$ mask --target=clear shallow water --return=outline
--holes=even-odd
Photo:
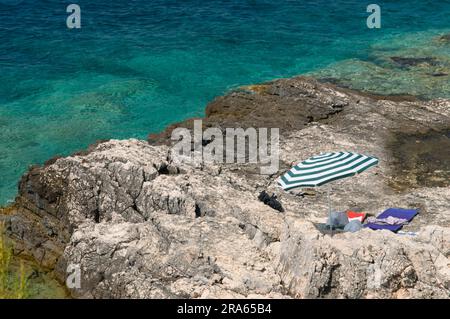
[[[450,98],[450,39],[442,39],[441,32],[433,31],[425,31],[399,35],[382,39],[375,44],[371,45],[369,55],[364,59],[351,58],[331,64],[324,68],[310,72],[309,74],[320,79],[333,82],[356,89],[382,94],[391,95],[408,94],[418,96],[422,98]]]
[[[331,1],[319,0],[290,1],[256,0],[130,0],[126,1],[76,0],[82,11],[82,30],[68,30],[65,24],[67,2],[54,0],[0,0],[0,205],[15,197],[17,180],[30,164],[40,163],[57,154],[64,155],[85,147],[97,139],[134,137],[145,138],[148,133],[161,130],[170,123],[202,114],[206,103],[236,86],[310,72],[322,77],[345,78],[348,85],[391,93],[405,93],[423,91],[423,83],[409,80],[410,74],[385,68],[388,54],[435,54],[434,48],[427,49],[437,35],[447,33],[450,27],[450,1],[421,0],[407,1],[376,1],[382,8],[382,30],[371,30],[366,27],[366,3],[358,0]],[[439,89],[434,82],[432,96],[444,95],[448,82],[442,77]],[[443,43],[439,48],[439,55],[448,59],[448,48]]]

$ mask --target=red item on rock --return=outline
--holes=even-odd
[[[347,211],[347,216],[349,221],[355,220],[359,220],[362,224],[366,217],[366,213],[360,212]]]

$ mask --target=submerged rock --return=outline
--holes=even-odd
[[[450,181],[437,184],[420,184],[395,189],[390,183],[398,167],[393,139],[400,134],[416,134],[420,131],[444,130],[450,126],[450,100],[427,101],[391,100],[320,83],[310,78],[299,77],[274,81],[240,91],[217,99],[207,108],[206,125],[225,127],[279,127],[282,131],[279,175],[295,162],[323,152],[345,150],[375,155],[380,159],[380,165],[366,173],[332,184],[331,201],[337,208],[358,207],[373,215],[391,206],[420,208],[420,215],[404,229],[418,231],[416,237],[400,236],[384,231],[362,230],[356,233],[325,235],[314,227],[314,222],[327,220],[326,190],[319,188],[310,197],[282,191],[275,182],[276,176],[255,175],[252,165],[209,163],[198,165],[177,163],[171,158],[168,138],[173,127],[152,139],[159,146],[136,140],[113,140],[97,144],[85,152],[54,160],[41,167],[33,167],[22,177],[14,211],[4,217],[11,237],[16,240],[18,253],[32,256],[42,264],[53,269],[63,281],[67,276],[66,265],[79,265],[81,269],[81,288],[70,290],[75,297],[100,298],[233,298],[237,297],[316,298],[335,297],[360,298],[450,298],[448,265],[450,254]],[[262,192],[273,195],[283,207],[283,214],[258,198]],[[191,121],[180,124],[189,127]]]
[[[440,41],[445,42],[450,42],[450,34],[447,34],[443,35],[440,37],[439,38]]]
[[[439,63],[438,62],[435,57],[401,57],[393,56],[395,57],[391,57],[391,60],[397,64],[403,67],[411,67],[421,65],[435,66]]]
[[[423,99],[450,98],[450,81],[447,80],[450,73],[450,42],[446,41],[447,36],[432,37],[428,34],[418,33],[405,37],[401,36],[379,41],[370,48],[365,57],[338,61],[324,68],[312,71],[308,74],[327,82],[334,83],[339,86],[362,91],[386,95],[404,96],[408,95]]]
[[[440,72],[434,72],[436,73],[432,73],[431,76],[436,77],[444,77],[449,75],[448,73]]]

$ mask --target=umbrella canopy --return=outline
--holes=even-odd
[[[362,172],[379,163],[377,158],[356,153],[348,152],[334,152],[332,153],[326,153],[312,157],[296,165],[278,179],[278,182],[284,190],[289,190],[300,187],[317,187],[333,181],[353,176]]]

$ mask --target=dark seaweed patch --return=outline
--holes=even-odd
[[[418,187],[445,187],[450,185],[450,129],[438,131],[430,131],[424,134],[410,134],[400,133],[396,134],[389,146],[393,156],[393,162],[394,166],[392,170],[393,177],[390,183],[393,188],[403,190]]]

